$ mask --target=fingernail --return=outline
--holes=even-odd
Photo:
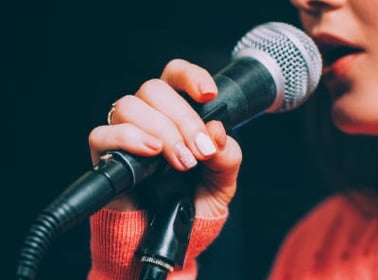
[[[216,152],[216,148],[213,143],[209,136],[202,132],[201,132],[197,134],[195,141],[196,145],[199,150],[204,156],[208,156]]]
[[[190,150],[181,142],[178,142],[175,147],[175,151],[176,155],[179,160],[186,168],[190,168],[194,167],[197,163],[197,161]]]
[[[201,98],[202,102],[207,102],[213,100],[216,95],[216,93],[212,92],[202,92],[201,94]]]
[[[214,97],[217,93],[217,88],[215,84],[211,82],[200,83],[200,91],[201,95],[205,96],[209,96]]]

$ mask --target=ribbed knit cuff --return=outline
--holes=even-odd
[[[145,231],[147,223],[147,216],[145,212],[141,211],[124,212],[112,210],[105,208],[92,215],[90,220],[91,236],[90,244],[92,261],[92,266],[87,280],[118,280],[137,279],[141,268],[141,264],[138,259],[134,257],[135,252]]]
[[[92,266],[88,276],[88,280],[133,280],[138,278],[141,268],[141,262],[135,257],[135,253],[145,232],[147,224],[147,214],[142,211],[138,211],[124,212],[103,208],[92,216],[90,220],[91,230],[91,241],[90,241],[92,261]],[[195,279],[197,270],[196,267],[195,258],[217,237],[223,226],[227,218],[228,213],[220,217],[208,219],[200,218],[195,219],[192,233],[183,270],[171,272],[167,278],[171,280],[186,279]]]

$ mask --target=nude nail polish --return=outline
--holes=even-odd
[[[208,156],[215,153],[216,152],[216,148],[213,143],[209,136],[202,132],[201,132],[197,134],[195,141],[196,145],[199,150],[204,156]]]
[[[191,151],[186,147],[184,143],[180,142],[176,144],[175,148],[175,152],[177,157],[182,164],[188,169],[193,167],[197,164],[197,160],[196,159],[193,155]]]

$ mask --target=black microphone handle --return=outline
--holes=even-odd
[[[264,65],[257,60],[250,57],[242,57],[244,58],[234,60],[220,71],[214,78],[219,93],[216,99],[207,103],[196,103],[186,95],[182,95],[186,99],[205,122],[212,120],[218,120],[222,122],[226,130],[242,125],[251,119],[262,113],[275,102],[277,89],[275,82],[271,74]],[[110,151],[103,156],[99,167],[94,168],[104,172],[104,168],[110,171],[105,171],[107,179],[108,177],[112,182],[115,195],[122,191],[129,191],[136,185],[163,168],[167,164],[161,156],[150,158],[135,156],[122,151]],[[119,168],[119,172],[127,172],[127,174],[119,175],[114,168],[109,168],[107,163],[110,159],[110,163],[120,161],[127,169]]]
[[[104,206],[120,193],[126,191],[132,191],[136,185],[167,167],[167,163],[161,156],[153,157],[141,157],[132,155],[122,151],[110,151],[101,157],[99,164],[83,175],[72,184],[51,204],[39,215],[29,231],[21,251],[17,273],[18,279],[34,279],[41,261],[51,243],[57,234],[63,233],[86,219],[92,214]],[[204,121],[215,120],[221,120],[226,129],[237,126],[262,113],[274,103],[277,89],[272,75],[262,63],[251,57],[243,57],[232,61],[218,73],[214,77],[219,93],[215,100],[204,104],[195,103],[186,98]]]
[[[71,211],[75,217],[62,217],[63,211],[53,210],[59,217],[55,217],[59,220],[65,221],[64,230],[74,225],[105,205],[115,196],[124,191],[132,191],[133,187],[153,175],[165,169],[168,163],[160,156],[154,157],[140,157],[121,151],[110,151],[101,157],[100,162],[94,169],[81,177],[65,191],[54,205],[58,206],[64,204],[68,207],[75,209]],[[215,120],[220,120],[227,129],[235,127],[264,112],[274,101],[276,97],[276,86],[271,74],[258,60],[248,57],[234,60],[213,77],[219,89],[219,94],[215,100],[204,104],[195,103],[191,100],[187,100],[204,121]]]
[[[234,127],[242,124],[262,113],[274,103],[276,96],[276,84],[271,74],[265,66],[257,60],[250,57],[242,57],[244,58],[234,60],[213,77],[217,85],[219,94],[215,100],[204,104],[196,103],[185,95],[183,96],[191,105],[204,121],[215,120],[220,120],[227,130]],[[89,196],[82,195],[77,199],[72,196],[70,191],[69,196],[72,201],[71,205],[85,206],[77,213],[84,218],[92,212],[102,207],[116,195],[124,191],[132,191],[133,187],[148,178],[167,167],[167,163],[161,156],[153,157],[143,157],[137,156],[121,151],[110,151],[101,157],[100,163],[93,169],[97,177],[102,177],[98,181],[91,178],[83,180],[73,187],[75,193],[76,188],[80,191],[88,188],[88,192],[94,195]],[[84,186],[88,184],[94,184],[93,188],[89,186]],[[107,181],[102,178],[103,176]]]

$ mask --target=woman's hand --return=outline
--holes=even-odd
[[[196,215],[200,217],[214,217],[224,214],[227,210],[228,205],[235,193],[237,176],[242,157],[240,148],[236,141],[227,135],[221,121],[211,121],[205,124],[194,110],[176,91],[183,91],[197,102],[207,102],[217,97],[217,88],[210,74],[202,68],[183,60],[176,59],[167,64],[160,78],[147,81],[138,90],[134,95],[125,95],[116,102],[111,118],[111,125],[97,127],[89,134],[89,142],[93,164],[97,163],[102,153],[109,150],[123,150],[133,154],[148,157],[162,154],[170,165],[178,171],[187,171],[201,162],[201,178],[198,183],[195,200]],[[130,194],[115,198],[107,207],[119,210],[133,210],[138,208]]]

